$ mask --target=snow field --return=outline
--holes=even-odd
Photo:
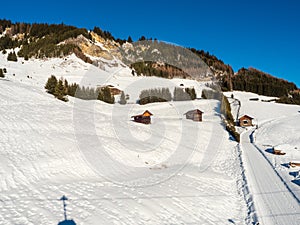
[[[36,60],[13,63],[0,59],[1,67],[6,67],[8,71],[6,79],[0,79],[0,143],[0,225],[56,224],[63,219],[62,202],[57,200],[64,194],[70,199],[67,203],[68,216],[74,219],[77,224],[234,224],[246,224],[247,210],[242,196],[237,189],[237,183],[240,178],[235,143],[231,140],[221,124],[217,102],[212,100],[197,100],[189,102],[176,102],[153,104],[141,106],[135,104],[119,105],[110,105],[97,101],[84,101],[72,98],[66,103],[59,101],[45,92],[43,87],[48,77],[52,74],[66,77],[70,82],[89,83],[85,78],[89,77],[91,82],[110,82],[116,80],[120,86],[125,88],[131,97],[131,103],[134,103],[140,90],[153,87],[158,83],[163,86],[173,87],[183,82],[185,86],[195,86],[198,93],[205,84],[198,84],[193,81],[175,80],[170,81],[156,78],[143,79],[124,74],[111,76],[108,72],[82,64],[70,56],[67,60],[57,59],[44,61]],[[131,115],[143,112],[146,108],[154,114],[152,124],[148,126],[130,121]],[[184,119],[183,113],[196,107],[204,111],[202,124]],[[33,78],[27,78],[27,74]]]

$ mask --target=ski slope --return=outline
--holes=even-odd
[[[140,89],[150,88],[156,84],[178,85],[185,81],[187,86],[194,85],[199,93],[204,84],[197,84],[192,81],[176,80],[169,81],[151,77],[145,82],[140,78],[120,73],[113,76],[106,71],[83,64],[71,56],[67,59],[37,60],[13,63],[2,58],[0,67],[6,67],[8,71],[6,78],[0,80],[0,225],[17,225],[56,224],[64,219],[62,203],[58,200],[63,194],[69,198],[67,209],[68,218],[73,218],[77,225],[126,224],[246,224],[247,210],[244,198],[238,186],[240,181],[239,162],[235,149],[236,143],[230,140],[228,133],[223,128],[219,114],[219,103],[213,100],[201,100],[153,104],[142,106],[133,104]],[[92,82],[99,78],[99,83],[115,80],[125,87],[133,103],[122,106],[118,104],[111,105],[98,101],[84,101],[69,97],[69,102],[61,102],[45,92],[44,83],[51,74],[67,77],[71,81],[86,82],[85,77],[89,77]],[[132,122],[130,117],[137,113],[142,113],[146,108],[154,114],[152,124],[148,126]],[[197,123],[185,119],[183,113],[195,107],[204,111],[203,123]]]

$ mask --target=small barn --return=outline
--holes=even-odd
[[[108,89],[109,88],[112,95],[119,95],[122,91],[121,90],[117,88],[112,85],[108,85]]]
[[[110,84],[109,85],[99,86],[98,86],[102,91],[104,88],[108,88],[110,91],[111,95],[118,95],[123,91],[114,86]]]
[[[147,110],[142,114],[138,115],[131,116],[133,117],[130,118],[133,118],[135,122],[146,124],[150,124],[151,122],[151,117],[153,114]]]
[[[197,109],[193,110],[191,110],[185,113],[184,115],[186,115],[186,119],[189,119],[194,121],[201,122],[202,120],[202,116],[203,112],[201,110]]]
[[[239,118],[239,126],[244,127],[253,126],[252,120],[255,118],[251,118],[253,117],[247,115],[243,115],[243,116]]]

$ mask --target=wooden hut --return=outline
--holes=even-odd
[[[297,167],[295,166],[300,167],[300,162],[289,162],[289,166],[293,167]]]
[[[111,95],[117,95],[121,94],[122,91],[119,89],[111,85],[108,85],[108,87],[111,93]]]
[[[153,114],[147,110],[142,114],[138,115],[131,116],[133,117],[130,118],[133,118],[135,122],[146,124],[150,124],[151,122],[151,117]]]
[[[99,86],[98,87],[102,90],[106,88],[108,88],[112,96],[113,95],[118,95],[123,91],[114,86],[110,84],[109,85]]]
[[[245,115],[239,118],[239,124],[242,128],[243,127],[253,126],[252,121],[254,118],[251,117],[247,115]]]
[[[201,122],[202,120],[202,116],[203,112],[201,110],[197,109],[193,110],[191,110],[185,113],[184,115],[186,115],[186,119],[189,119],[194,121]]]

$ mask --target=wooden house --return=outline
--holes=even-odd
[[[104,88],[108,88],[110,91],[111,95],[117,95],[121,94],[122,90],[121,90],[114,86],[110,84],[109,85],[99,86],[98,86],[102,91]]]
[[[153,114],[147,110],[142,114],[133,116],[130,118],[133,118],[135,122],[146,124],[150,124],[151,122],[151,117]]]
[[[252,121],[254,118],[251,117],[247,115],[245,115],[239,118],[239,126],[244,127],[253,126]]]
[[[189,119],[194,121],[201,122],[202,120],[202,116],[203,112],[201,110],[197,109],[193,110],[191,110],[185,113],[184,115],[186,115],[186,119]]]
[[[121,90],[117,88],[112,85],[108,85],[108,87],[112,95],[117,95],[121,94],[122,90]]]
[[[274,147],[272,149],[272,153],[276,155],[284,155],[287,153],[283,152],[281,152],[283,151]]]
[[[300,162],[289,162],[289,166],[293,167],[297,167],[295,166],[300,167]]]

